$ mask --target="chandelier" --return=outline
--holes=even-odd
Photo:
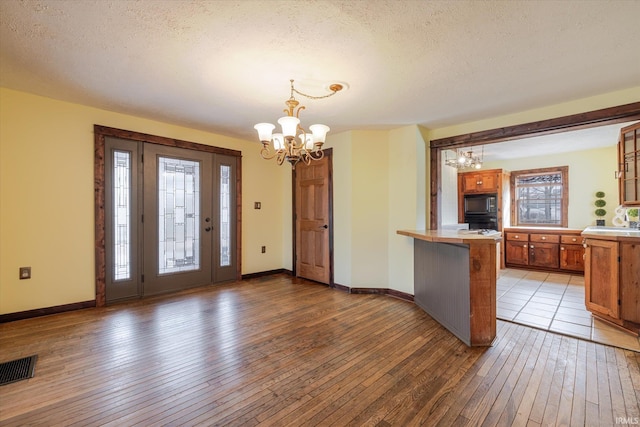
[[[482,167],[484,146],[482,148],[481,156],[474,156],[473,150],[466,151],[460,150],[456,150],[456,154],[455,158],[445,158],[445,164],[452,167],[459,169],[479,169]]]
[[[322,149],[329,127],[322,124],[316,124],[309,126],[310,133],[300,125],[299,112],[304,109],[294,97],[294,93],[312,99],[320,99],[332,96],[343,89],[343,85],[335,83],[329,86],[330,93],[323,96],[311,96],[298,91],[294,87],[294,80],[290,80],[291,86],[290,98],[285,103],[287,108],[283,110],[287,115],[278,119],[282,133],[272,133],[276,126],[270,123],[260,123],[255,125],[262,147],[260,154],[263,159],[268,160],[275,158],[278,165],[282,165],[285,160],[289,162],[294,170],[297,163],[301,161],[308,165],[313,160],[321,160],[324,156]]]

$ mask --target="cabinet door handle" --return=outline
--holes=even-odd
[[[561,247],[560,250],[563,251],[566,249],[563,247]]]
[[[524,248],[528,248],[526,247],[529,245],[525,244],[523,246]]]
[[[530,248],[533,249],[534,249],[534,245],[530,245]]]
[[[575,242],[578,240],[576,238],[572,238],[572,241]]]
[[[519,235],[515,235],[514,237],[515,239],[519,239]]]
[[[546,240],[546,236],[542,236],[541,239],[542,240]]]

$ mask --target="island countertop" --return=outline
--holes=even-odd
[[[502,240],[502,234],[498,232],[488,235],[473,233],[474,230],[397,230],[397,234],[406,236],[421,240],[432,242],[467,244],[494,244]]]

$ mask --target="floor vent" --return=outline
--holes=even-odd
[[[35,365],[37,359],[37,355],[31,356],[3,363],[0,363],[0,385],[4,385],[33,377]]]

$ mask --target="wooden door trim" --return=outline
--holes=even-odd
[[[328,160],[328,194],[329,236],[329,268],[330,272],[329,283],[329,287],[335,287],[334,278],[334,237],[333,228],[334,224],[333,209],[333,153],[332,148],[327,148],[322,150],[325,156]],[[293,242],[292,247],[292,274],[295,278],[297,274],[296,268],[297,258],[297,240],[296,223],[297,219],[296,214],[296,169],[292,169],[292,238]]]
[[[241,280],[241,243],[242,239],[241,230],[242,207],[241,179],[242,175],[241,165],[242,155],[241,151],[217,147],[176,139],[137,132],[108,127],[95,124],[94,129],[94,201],[95,229],[94,240],[96,279],[96,306],[100,307],[106,305],[106,254],[105,239],[106,235],[105,218],[105,137],[109,136],[117,138],[162,145],[236,157],[236,204],[237,220],[236,247],[237,267],[236,280]]]
[[[430,141],[430,216],[429,221],[431,229],[437,229],[438,219],[438,197],[441,192],[441,184],[440,180],[442,164],[441,159],[441,151],[445,149],[469,147],[550,134],[636,120],[640,120],[640,102],[632,103],[598,110],[534,122],[459,135]]]

